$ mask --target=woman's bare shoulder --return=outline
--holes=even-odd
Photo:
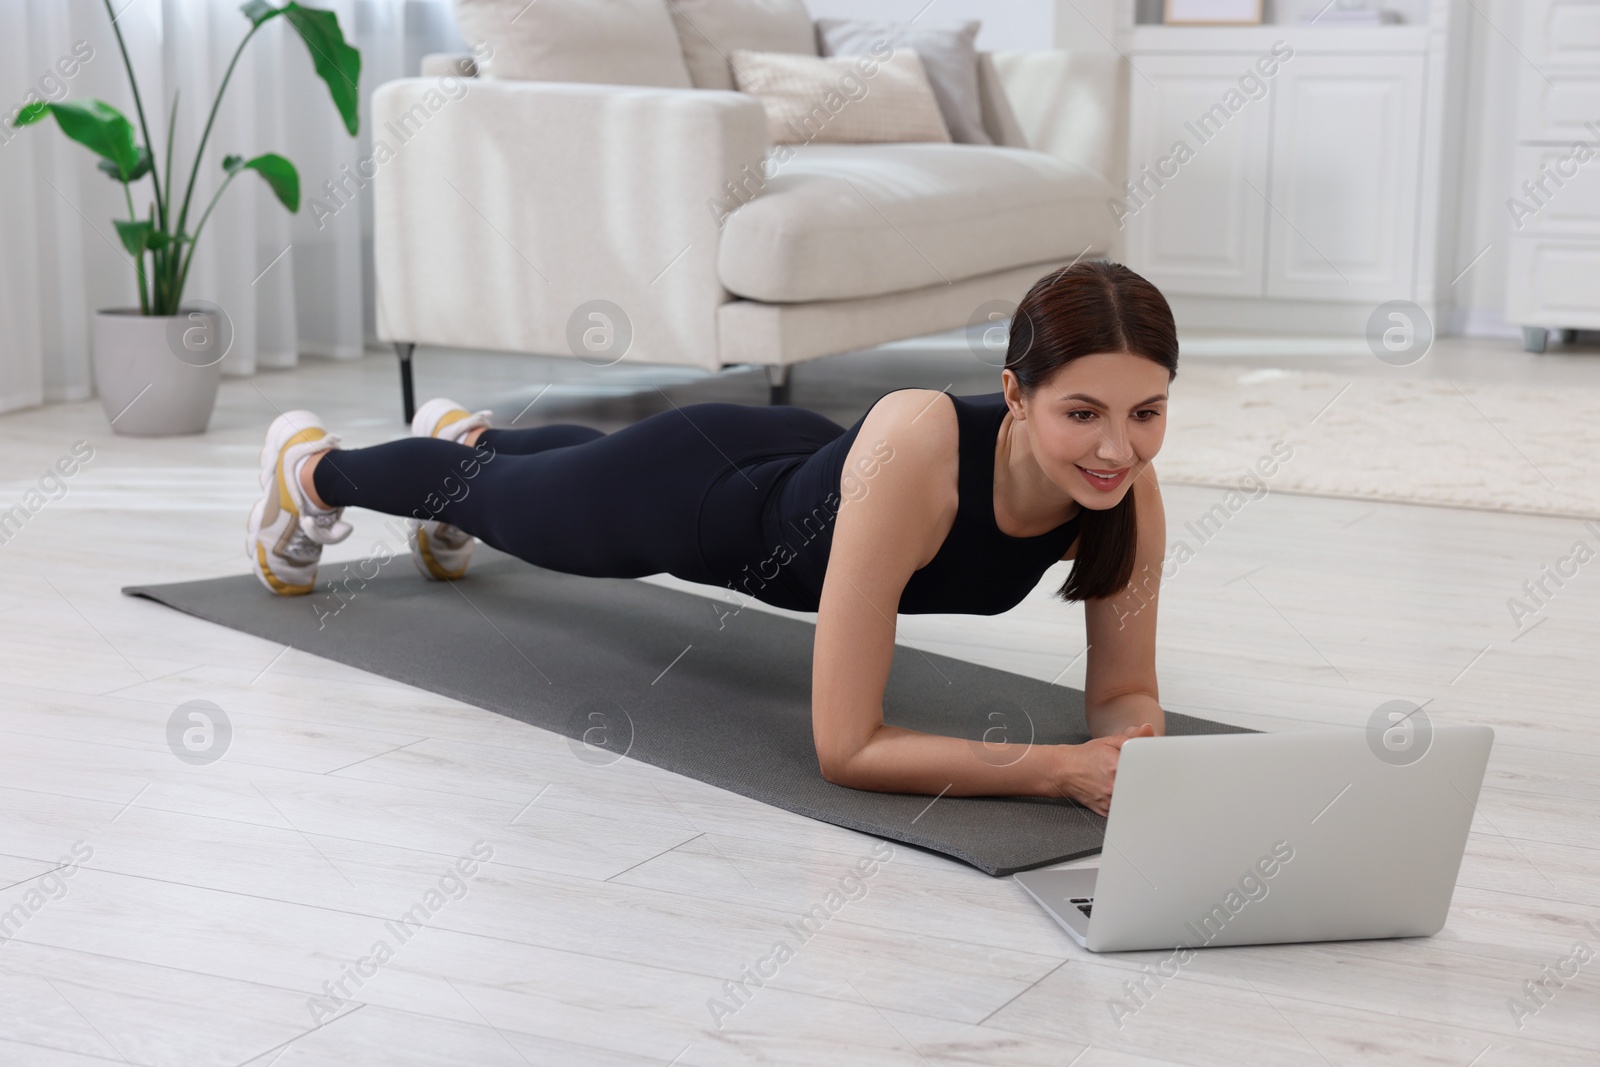
[[[902,389],[886,394],[874,404],[863,423],[858,439],[888,440],[893,445],[911,450],[914,458],[938,461],[953,453],[959,443],[959,428],[952,399],[943,390],[921,389]]]
[[[937,551],[952,523],[959,505],[959,436],[954,404],[942,390],[900,389],[879,399],[863,421],[841,474],[841,495],[847,505],[841,513],[841,534],[847,525],[867,539],[858,542],[856,533],[836,540],[836,550],[843,544],[872,544],[871,553],[882,564],[887,556],[902,557],[907,574],[928,562]]]

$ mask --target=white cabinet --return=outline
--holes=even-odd
[[[1600,2],[1589,0],[1529,0],[1523,7],[1522,46],[1529,62],[1520,79],[1512,187],[1508,192],[1507,208],[1513,219],[1508,275],[1507,319],[1523,328],[1528,350],[1543,351],[1549,328],[1600,328]]]
[[[1258,295],[1261,289],[1266,221],[1260,192],[1267,184],[1268,150],[1266,109],[1245,107],[1224,122],[1203,122],[1208,109],[1237,85],[1238,63],[1234,57],[1157,56],[1140,63],[1132,89],[1132,110],[1143,118],[1131,130],[1130,149],[1138,163],[1130,168],[1131,188],[1126,199],[1129,259],[1145,265],[1148,274],[1193,293],[1213,295]]]
[[[1396,55],[1362,56],[1300,55],[1279,72],[1273,103],[1269,205],[1257,198],[1261,208],[1271,211],[1264,292],[1269,297],[1382,301],[1409,292],[1415,264],[1423,74],[1419,57]]]
[[[1435,0],[1426,6],[1428,23],[1365,28],[1288,25],[1245,27],[1174,27],[1126,23],[1123,36],[1131,66],[1128,183],[1122,209],[1127,264],[1157,283],[1190,327],[1335,332],[1362,331],[1374,307],[1397,298],[1414,301],[1437,320],[1456,269],[1452,215],[1457,187],[1462,67],[1458,0]],[[1229,116],[1213,138],[1201,138],[1195,123],[1204,115]],[[1193,156],[1179,167],[1164,165],[1177,141],[1186,141]]]

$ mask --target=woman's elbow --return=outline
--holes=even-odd
[[[820,771],[824,779],[833,784],[859,789],[875,788],[869,768],[879,761],[873,758],[872,750],[882,728],[881,716],[878,721],[867,728],[855,728],[853,724],[843,729],[814,729],[813,739]]]
[[[819,738],[816,745],[819,769],[824,779],[833,784],[857,789],[870,788],[870,784],[865,781],[864,766],[861,755],[865,745]]]
[[[819,768],[823,778],[831,784],[853,788],[859,788],[856,781],[857,776],[853,769],[853,764],[849,755],[838,753],[828,754],[819,748],[818,756]]]

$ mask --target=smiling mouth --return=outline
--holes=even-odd
[[[1084,475],[1088,482],[1098,488],[1107,489],[1114,488],[1120,484],[1131,468],[1125,468],[1109,471],[1098,471],[1079,465],[1075,465]]]

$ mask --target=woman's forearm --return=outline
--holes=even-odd
[[[827,777],[836,784],[864,790],[962,796],[1013,795],[1060,797],[1059,780],[1071,746],[1022,743],[989,743],[921,732],[882,724],[842,766],[824,769]]]
[[[1156,698],[1146,693],[1130,693],[1109,699],[1086,709],[1086,719],[1092,738],[1118,734],[1128,727],[1137,727],[1149,722],[1154,728],[1157,736],[1165,736],[1164,713]]]

